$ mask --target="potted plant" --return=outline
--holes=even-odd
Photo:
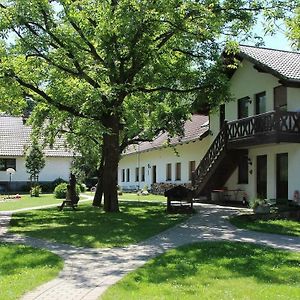
[[[270,213],[270,205],[266,199],[255,198],[250,201],[250,207],[253,209],[254,213],[259,214],[265,214]]]

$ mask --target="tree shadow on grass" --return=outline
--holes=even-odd
[[[242,215],[240,216],[236,216],[230,219],[230,222],[237,227],[255,231],[271,233],[288,235],[295,236],[300,236],[300,224],[299,222],[281,219],[275,220],[253,220],[251,216],[247,215]]]
[[[121,205],[121,211],[116,213],[106,213],[101,209],[96,209],[88,205],[81,205],[77,211],[67,210],[61,212],[54,209],[44,209],[33,211],[14,214],[10,222],[11,227],[10,232],[22,234],[33,237],[44,239],[85,247],[109,247],[122,246],[141,241],[154,235],[174,225],[180,221],[184,220],[187,216],[177,215],[169,215],[165,213],[163,205],[158,203],[138,203],[126,202]]]
[[[47,251],[26,246],[22,245],[15,245],[7,243],[0,243],[0,273],[4,274],[5,276],[19,274],[26,270],[26,272],[36,269],[45,267],[50,268],[60,266],[62,267],[62,261],[60,257],[51,253]]]
[[[248,243],[232,242],[204,242],[182,247],[170,251],[158,257],[144,267],[139,269],[133,274],[134,282],[140,282],[157,284],[177,280],[184,284],[184,279],[194,276],[198,276],[200,281],[213,282],[218,279],[247,278],[253,278],[257,283],[278,284],[299,284],[300,280],[300,255],[290,252],[256,245]],[[133,284],[131,288],[139,288]]]

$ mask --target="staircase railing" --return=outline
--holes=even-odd
[[[210,147],[196,169],[193,173],[192,184],[194,186],[202,182],[204,177],[206,176],[216,160],[225,149],[226,147],[228,135],[227,134],[227,124],[226,121],[223,127],[218,134]]]

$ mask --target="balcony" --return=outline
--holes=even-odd
[[[227,149],[233,149],[247,147],[257,145],[282,142],[295,143],[300,143],[300,112],[286,112],[277,110],[275,111],[269,112],[254,116],[233,121],[227,123]]]

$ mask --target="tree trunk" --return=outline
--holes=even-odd
[[[92,205],[96,207],[100,207],[102,203],[103,189],[103,178],[104,160],[104,156],[102,152],[102,155],[100,165],[97,173],[98,179],[95,193]]]
[[[77,204],[79,199],[78,200],[78,196],[76,194],[76,179],[75,175],[71,173],[69,182],[70,188],[70,197],[72,204]]]
[[[119,119],[115,116],[110,116],[106,118],[106,127],[110,129],[111,133],[105,133],[103,137],[104,162],[103,175],[103,181],[104,203],[104,210],[107,212],[118,212],[119,210],[118,198],[117,187],[117,180],[119,157]]]

